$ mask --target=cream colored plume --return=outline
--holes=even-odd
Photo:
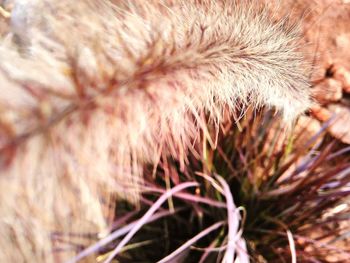
[[[141,190],[143,164],[156,165],[161,155],[166,155],[179,161],[182,167],[186,165],[186,155],[200,134],[207,135],[205,117],[218,124],[222,120],[224,111],[235,112],[250,106],[255,108],[265,106],[281,111],[286,121],[290,122],[311,104],[304,62],[297,46],[298,31],[286,21],[274,22],[267,12],[245,1],[154,0],[150,1],[94,0],[17,0],[13,2],[9,32],[2,39],[0,50],[0,227],[0,262],[61,262],[75,253],[55,253],[56,244],[52,237],[58,233],[104,231],[112,215],[115,198],[124,198],[136,204]]]

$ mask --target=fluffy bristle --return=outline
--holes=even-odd
[[[137,204],[142,182],[142,165],[147,164],[156,165],[161,155],[167,155],[179,161],[182,168],[186,163],[186,155],[201,132],[207,135],[205,115],[218,124],[226,111],[233,112],[249,107],[274,107],[283,113],[288,123],[310,106],[310,98],[305,69],[301,55],[297,49],[297,30],[286,22],[273,22],[267,12],[246,1],[155,1],[100,1],[40,0],[32,1],[16,0],[12,12],[10,34],[3,39],[0,49],[0,128],[1,207],[0,262],[41,262],[60,261],[71,255],[58,256],[54,253],[55,243],[51,241],[53,233],[92,232],[102,231],[113,216],[116,195]]]

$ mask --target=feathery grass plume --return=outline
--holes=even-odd
[[[251,105],[255,108],[265,105],[282,111],[286,120],[290,121],[309,107],[310,99],[304,63],[297,46],[298,31],[286,21],[274,22],[267,11],[248,1],[213,1],[151,0],[146,2],[95,0],[70,1],[38,0],[13,0],[9,32],[3,39],[0,48],[0,129],[1,207],[0,260],[6,262],[34,261],[39,262],[61,261],[75,253],[53,253],[61,240],[53,239],[55,233],[64,233],[66,238],[78,233],[102,232],[114,217],[115,200],[118,196],[137,204],[143,181],[143,164],[157,164],[161,156],[168,156],[178,161],[183,171],[187,161],[186,155],[202,131],[208,137],[205,115],[217,125],[222,119],[224,111],[241,110]],[[81,244],[88,242],[81,236]]]

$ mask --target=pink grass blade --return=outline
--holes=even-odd
[[[292,259],[292,263],[297,263],[297,257],[296,253],[295,244],[293,237],[293,236],[290,230],[287,230],[287,234],[290,247],[291,255]]]
[[[241,238],[237,242],[237,253],[238,255],[236,260],[235,263],[250,263],[249,256],[245,240]]]
[[[186,193],[175,193],[174,196],[184,200],[188,200],[189,201],[198,203],[202,203],[215,207],[222,208],[226,208],[226,204],[222,202],[211,199],[206,197],[198,196],[192,194]],[[154,187],[144,187],[145,191],[149,191],[161,193],[163,193],[167,190]]]
[[[160,207],[170,196],[174,195],[174,193],[181,191],[187,188],[198,186],[198,183],[194,182],[189,182],[178,185],[164,193],[150,208],[144,215],[134,226],[113,251],[106,260],[105,263],[110,263],[113,259],[130,240],[134,235],[151,217]]]
[[[160,263],[173,262],[174,258],[175,258],[180,254],[183,252],[193,244],[203,237],[207,235],[211,232],[217,229],[223,225],[224,225],[224,221],[222,221],[217,223],[216,223],[202,231],[198,234],[189,240],[173,252],[164,258],[157,262],[158,263]]]
[[[87,248],[82,251],[76,256],[70,260],[65,263],[73,263],[77,262],[86,257],[98,251],[103,247],[109,243],[126,234],[136,225],[137,221],[135,221],[121,228],[116,230],[107,236],[96,243]],[[150,223],[163,217],[168,216],[173,214],[173,212],[169,211],[163,211],[153,215],[146,223]],[[175,210],[175,213],[183,209],[181,209],[181,208]]]
[[[240,235],[238,234],[239,228],[240,216],[239,211],[235,206],[233,197],[228,184],[227,183],[222,177],[218,176],[217,175],[217,180],[221,183],[225,196],[227,205],[228,227],[228,242],[226,251],[224,257],[223,262],[230,263],[234,262],[235,253],[236,249],[236,242],[240,239]]]

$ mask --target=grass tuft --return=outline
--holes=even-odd
[[[350,216],[349,198],[350,194],[350,148],[339,145],[324,135],[325,126],[309,140],[304,139],[302,130],[291,132],[286,136],[278,120],[271,114],[258,115],[249,112],[238,125],[229,121],[224,124],[215,149],[210,148],[205,142],[194,147],[196,155],[189,155],[185,169],[181,169],[178,163],[170,159],[161,161],[155,173],[152,168],[146,170],[146,184],[139,209],[135,212],[133,207],[120,203],[116,210],[120,220],[106,237],[91,247],[82,251],[72,262],[79,260],[95,253],[106,262],[110,262],[114,259],[119,262],[233,262],[238,259],[243,262],[345,262],[350,256],[349,242],[350,232],[349,220]]]

